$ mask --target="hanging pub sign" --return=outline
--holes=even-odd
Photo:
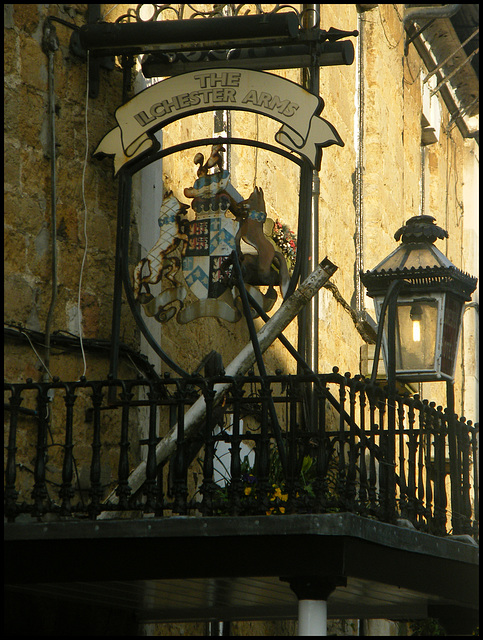
[[[275,136],[277,142],[307,159],[315,169],[320,169],[321,148],[334,144],[344,145],[334,126],[319,116],[325,104],[322,99],[290,81],[268,73],[245,69],[220,69],[197,71],[166,79],[142,91],[128,102],[117,109],[115,116],[118,126],[111,130],[102,140],[93,155],[114,155],[115,174],[127,163],[150,151],[156,144],[153,134],[169,123],[195,113],[212,110],[239,110],[255,112],[277,120],[283,125]]]
[[[175,318],[181,325],[211,315],[232,323],[239,320],[243,312],[239,286],[234,275],[234,259],[243,263],[243,286],[263,311],[270,311],[277,298],[277,287],[283,296],[294,287],[283,255],[269,238],[264,192],[257,185],[249,196],[238,194],[231,185],[229,172],[223,169],[222,155],[225,150],[219,137],[194,140],[162,150],[154,134],[170,123],[200,112],[235,110],[257,113],[273,119],[282,125],[275,135],[276,146],[265,141],[228,138],[222,141],[227,144],[251,144],[281,155],[310,171],[301,172],[300,201],[311,191],[312,170],[319,170],[324,146],[344,144],[335,128],[320,116],[325,102],[296,83],[269,73],[248,69],[216,68],[195,71],[168,78],[147,88],[116,109],[115,116],[117,126],[105,135],[94,152],[96,157],[114,156],[114,173],[120,177],[120,196],[118,206],[118,243],[113,310],[113,337],[111,373],[115,374],[119,335],[119,321],[122,289],[123,285],[134,318],[150,345],[169,366],[181,375],[187,375],[164,351],[149,330],[139,309],[140,304],[146,315],[163,324]],[[211,151],[196,154],[193,159],[197,174],[182,193],[166,193],[159,212],[159,236],[152,247],[136,266],[132,277],[129,272],[130,193],[132,176],[143,167],[172,153],[210,143]],[[150,289],[155,285],[161,285],[156,291]]]

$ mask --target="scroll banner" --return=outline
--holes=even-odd
[[[305,157],[317,170],[320,166],[321,148],[335,144],[345,146],[335,128],[327,121],[319,116],[324,106],[323,100],[289,80],[268,73],[245,69],[229,69],[220,68],[192,72],[169,78],[143,90],[128,102],[117,109],[115,115],[118,125],[103,138],[93,155],[114,155],[115,175],[124,166],[155,146],[154,133],[169,123],[195,113],[214,110],[239,110],[255,112],[277,120],[284,124],[275,136],[275,140],[289,149]]]

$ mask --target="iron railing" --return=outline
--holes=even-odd
[[[340,375],[335,367],[332,374],[255,376],[228,379],[222,376],[215,378],[117,380],[5,384],[6,431],[5,514],[12,523],[23,513],[35,518],[114,517],[119,511],[168,517],[173,514],[220,515],[350,512],[392,523],[405,518],[418,529],[438,535],[461,534],[477,535],[478,509],[477,425],[451,414],[446,410],[416,396],[395,395],[392,412],[385,390],[357,376]],[[202,396],[207,408],[200,424],[187,424],[187,410]],[[170,428],[176,441],[173,454],[164,460],[159,457],[159,443]],[[145,470],[140,488],[132,486],[132,473],[141,463]],[[231,383],[222,399],[215,398],[216,385]]]

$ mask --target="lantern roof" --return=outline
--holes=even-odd
[[[401,293],[417,293],[433,291],[451,291],[465,300],[469,301],[477,283],[477,279],[458,269],[433,243],[438,239],[448,238],[448,234],[445,230],[437,226],[433,217],[428,215],[423,215],[410,218],[403,227],[397,230],[394,236],[396,240],[401,239],[401,244],[375,267],[371,270],[361,274],[361,278],[369,296],[384,295],[388,288],[391,281],[401,279],[407,281],[407,287],[403,286]]]

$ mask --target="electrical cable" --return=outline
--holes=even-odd
[[[53,377],[49,369],[46,365],[33,345],[31,340],[27,333],[24,331],[19,332],[26,336],[30,344],[31,348],[32,348],[43,367],[53,381]]]
[[[394,50],[398,46],[404,36],[405,32],[404,26],[402,26],[402,32],[398,40],[395,44],[392,44],[387,34],[384,26],[384,22],[382,17],[380,5],[377,5],[379,14],[379,17],[382,29],[389,48]],[[398,13],[396,8],[396,12],[402,24],[402,20]],[[394,7],[396,6],[392,5]]]
[[[87,225],[87,206],[85,194],[85,178],[89,146],[88,127],[88,111],[89,89],[89,50],[87,51],[86,72],[87,79],[86,84],[85,121],[85,134],[86,138],[84,164],[82,175],[82,196],[84,208],[84,234],[85,244],[81,267],[78,290],[78,323],[80,343],[84,367],[82,376],[85,376],[87,367],[83,341],[83,331],[81,309],[81,297],[83,273],[87,255],[88,244]]]
[[[159,380],[160,378],[148,360],[144,355],[123,343],[119,343],[120,353],[128,357],[135,366],[138,372],[143,372],[143,376],[152,380]],[[26,329],[14,323],[4,323],[4,339],[9,338],[19,338],[23,340],[27,339],[32,341],[40,346],[44,347],[45,334],[30,329]],[[64,350],[80,349],[79,337],[76,335],[64,330],[57,330],[51,334],[52,347],[60,348]],[[111,344],[110,340],[104,339],[93,339],[89,338],[84,340],[84,349],[89,351],[108,352]]]
[[[113,10],[119,6],[119,4],[115,4],[103,15],[101,19],[104,20]]]

